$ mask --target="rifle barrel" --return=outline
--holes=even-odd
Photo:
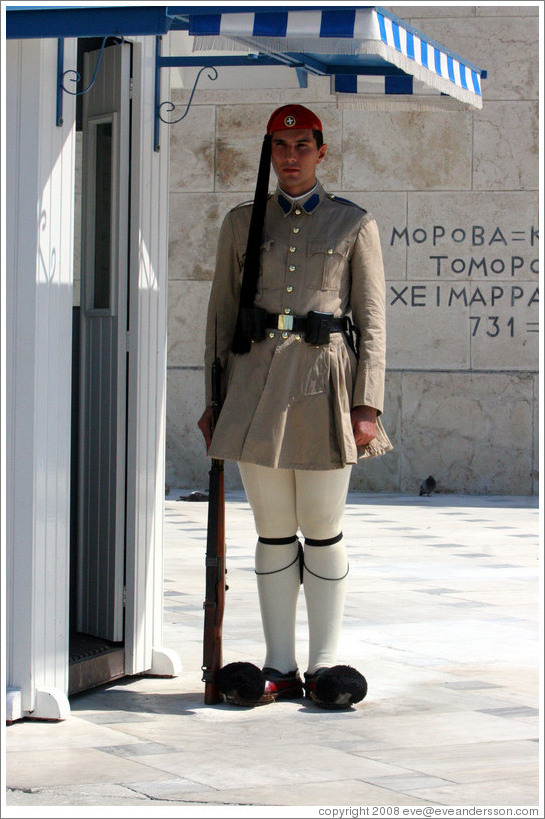
[[[216,704],[223,699],[215,684],[215,675],[222,665],[222,630],[225,601],[225,513],[224,464],[223,460],[213,458],[209,474],[209,499],[206,556],[206,580],[204,608],[203,670],[203,680],[205,684],[205,704]],[[212,367],[212,394],[213,428],[216,425],[221,408],[221,363],[216,354]]]

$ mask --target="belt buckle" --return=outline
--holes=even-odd
[[[289,331],[293,330],[294,317],[293,315],[279,314],[278,317],[277,330]]]

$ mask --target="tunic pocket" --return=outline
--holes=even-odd
[[[347,260],[350,248],[350,244],[347,240],[322,239],[309,241],[307,248],[307,262],[305,274],[305,283],[307,287],[317,290],[334,290],[338,289],[343,274],[346,270],[348,264]]]

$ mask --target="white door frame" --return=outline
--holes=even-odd
[[[158,152],[154,150],[155,84],[155,37],[133,38],[133,126],[131,154],[131,214],[129,350],[127,451],[126,594],[125,623],[125,668],[127,674],[145,673],[162,676],[175,676],[181,672],[181,662],[177,653],[163,646],[163,540],[165,453],[168,260],[169,222],[169,160],[168,131]],[[161,72],[161,99],[169,97],[169,72]]]

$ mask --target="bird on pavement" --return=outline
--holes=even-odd
[[[437,485],[436,481],[434,477],[430,475],[423,481],[420,487],[419,495],[422,496],[424,495],[429,496],[435,491]]]

